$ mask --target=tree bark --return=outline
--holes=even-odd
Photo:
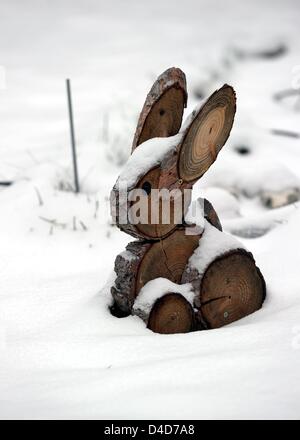
[[[132,146],[132,152],[140,144],[151,138],[158,137],[168,137],[177,134],[181,125],[183,113],[187,103],[187,95],[185,74],[179,69],[174,67],[167,70],[160,75],[153,85],[147,97],[139,118]]]
[[[129,243],[126,247],[126,251],[118,255],[115,260],[115,269],[116,277],[114,285],[111,288],[111,293],[114,300],[114,308],[119,309],[119,310],[123,316],[130,315],[133,304],[136,296],[135,281],[139,266],[144,255],[151,246],[150,243],[139,241]]]

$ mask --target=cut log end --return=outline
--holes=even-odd
[[[183,223],[183,218],[190,204],[191,197],[189,192],[185,192],[178,189],[177,192],[158,195],[159,187],[159,181],[161,177],[161,169],[157,167],[148,172],[138,183],[137,188],[144,190],[147,195],[147,223],[141,222],[135,225],[136,235],[144,239],[155,239],[164,238],[168,235],[179,225]]]
[[[161,197],[155,198],[155,193],[151,190],[158,190],[161,172],[160,168],[155,168],[149,172],[142,178],[137,187],[138,189],[142,189],[147,193],[148,209],[148,223],[138,223],[136,226],[137,233],[142,237],[146,239],[156,239],[165,237],[175,228],[178,223],[182,223],[182,218],[184,213],[183,208],[183,198],[180,194],[177,201],[170,197],[170,204],[165,207]],[[181,214],[180,218],[176,218],[176,206]],[[169,209],[169,213],[168,218],[164,218],[167,209]]]
[[[163,240],[150,243],[141,241],[136,241],[128,244],[125,252],[123,252],[116,257],[115,266],[116,279],[114,284],[110,290],[114,300],[115,308],[119,314],[127,315],[131,313],[135,299],[144,285],[149,281],[160,277],[166,278],[175,283],[180,283],[184,271],[190,257],[199,244],[200,235],[186,235],[186,229],[182,228],[177,230],[169,236]]]
[[[194,312],[192,307],[188,301],[181,295],[176,293],[169,293],[158,299],[155,303],[150,314],[147,327],[156,333],[165,334],[186,333],[192,331],[194,326]]]
[[[186,82],[185,75],[179,68],[170,68],[160,75],[152,87],[147,97],[141,113],[139,119],[132,147],[132,151],[140,144],[154,137],[168,137],[177,134],[181,126],[183,113],[187,100]]]
[[[200,290],[200,305],[199,313],[201,318],[200,321],[204,321],[208,328],[217,328],[238,320],[260,309],[265,298],[266,292],[265,282],[260,271],[256,266],[252,254],[242,249],[237,249],[215,259],[208,267],[202,279]]]
[[[166,278],[175,283],[180,283],[184,271],[190,257],[199,245],[200,235],[187,235],[185,229],[178,229],[166,238],[152,244],[144,255],[138,268],[136,279],[136,296],[141,289],[148,281],[161,277]]]
[[[181,89],[169,88],[153,106],[150,113],[146,119],[144,126],[139,137],[137,145],[155,137],[168,137],[177,134],[181,125],[184,107],[184,95]]]
[[[226,142],[229,136],[233,123],[236,107],[236,99],[234,90],[231,86],[225,85],[223,87],[212,94],[206,102],[200,109],[189,126],[180,148],[180,156],[178,166],[178,173],[181,179],[185,182],[191,182],[200,178],[208,169],[216,159],[219,152]]]

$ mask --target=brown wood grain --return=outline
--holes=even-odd
[[[181,295],[177,293],[169,293],[158,299],[155,303],[150,314],[147,327],[156,333],[165,334],[186,333],[192,331],[194,328],[194,312],[192,307],[188,301]]]
[[[137,238],[152,240],[164,238],[176,229],[177,224],[181,224],[190,204],[190,197],[184,198],[184,190],[191,189],[197,181],[207,170],[211,166],[228,137],[232,126],[235,112],[235,94],[233,88],[225,84],[222,88],[213,93],[201,108],[194,114],[185,130],[182,138],[175,149],[168,152],[163,159],[160,165],[147,171],[144,176],[128,189],[128,193],[134,189],[148,188],[160,190],[165,189],[169,191],[178,190],[182,192],[181,198],[182,208],[182,219],[178,220],[174,210],[175,203],[171,203],[171,218],[167,224],[163,224],[162,206],[160,200],[157,207],[159,221],[156,223],[150,222],[151,210],[150,208],[147,224],[140,223],[134,226],[130,220],[125,224],[121,224],[116,217],[118,227],[125,232]],[[114,196],[112,200],[116,201],[116,206],[111,209],[117,211],[129,212],[133,204],[128,200],[121,201],[117,182],[113,189]],[[151,192],[148,196],[148,207],[152,207]]]
[[[252,313],[261,308],[266,295],[266,287],[264,279],[259,269],[256,265],[252,254],[242,249],[237,249],[228,252],[222,255],[216,255],[216,258],[210,263],[202,277],[200,277],[195,268],[192,270],[186,270],[183,276],[184,282],[191,282],[194,288],[197,293],[194,301],[195,306],[198,310],[196,317],[199,329],[208,328],[217,328],[238,320]]]
[[[183,113],[186,106],[187,100],[186,80],[185,75],[180,69],[173,67],[168,69],[160,75],[153,85],[148,94],[139,118],[132,146],[132,152],[139,145],[149,139],[156,137],[168,137],[177,134],[181,126]]]

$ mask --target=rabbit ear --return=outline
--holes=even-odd
[[[236,98],[234,90],[231,86],[225,84],[222,88],[216,91],[212,94],[195,114],[193,114],[188,126],[185,130],[179,151],[178,165],[177,163],[179,177],[184,182],[193,182],[202,176],[208,169],[216,159],[218,154],[228,139],[233,124],[236,107]]]
[[[185,74],[178,68],[173,67],[167,70],[158,77],[148,94],[138,121],[137,127],[134,138],[132,148],[132,152],[140,144],[151,138],[158,137],[168,137],[177,134],[181,126],[183,113],[187,100],[186,81]]]

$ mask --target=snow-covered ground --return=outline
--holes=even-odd
[[[275,100],[279,91],[300,87],[299,1],[286,0],[219,1],[215,0],[160,1],[132,0],[92,1],[0,0],[0,180],[14,180],[15,184],[0,191],[0,418],[300,418],[300,276],[299,272],[300,202],[270,210],[270,197],[285,199],[291,192],[293,201],[300,188],[300,138],[273,134],[274,129],[300,133],[300,97],[292,96]],[[128,156],[138,114],[154,79],[169,66],[180,66],[187,74],[189,96],[187,115],[200,99],[227,81],[237,90],[238,111],[231,137],[215,163],[195,189],[195,196],[206,195],[217,208],[226,230],[237,233],[245,246],[253,252],[267,282],[268,296],[262,311],[221,329],[168,336],[152,334],[137,316],[116,319],[109,314],[109,285],[115,257],[131,239],[110,224],[107,197]],[[72,178],[65,86],[65,77],[72,78],[74,107],[82,193],[76,196],[70,190]]]

